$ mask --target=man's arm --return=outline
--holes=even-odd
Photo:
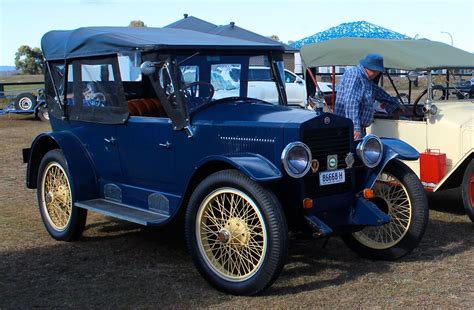
[[[375,94],[375,98],[376,100],[385,104],[385,109],[389,114],[393,113],[396,109],[401,107],[397,99],[396,99],[388,94],[385,90],[374,83],[373,86],[373,90]]]

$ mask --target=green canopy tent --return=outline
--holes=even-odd
[[[355,65],[369,53],[378,53],[384,57],[384,63],[386,68],[409,70],[452,69],[463,69],[474,68],[474,54],[462,50],[443,43],[423,39],[419,40],[398,40],[376,39],[354,38],[341,38],[303,46],[300,51],[303,63],[306,68],[333,66],[342,66]]]
[[[300,51],[303,64],[306,69],[310,68],[336,66],[347,66],[356,65],[369,53],[378,53],[384,57],[384,64],[386,68],[407,70],[428,71],[439,69],[469,69],[474,68],[474,54],[462,50],[443,43],[423,39],[417,40],[398,40],[378,39],[356,38],[340,38],[303,46]],[[335,84],[334,67],[332,80],[333,84],[332,104],[334,107],[335,99]],[[398,96],[401,100],[400,96],[390,76],[387,74]],[[311,78],[315,81],[314,77],[309,70]],[[411,81],[409,93],[411,93]],[[449,88],[449,82],[445,88]],[[446,96],[449,96],[449,92],[446,92]],[[431,74],[429,74],[429,78],[431,81]]]

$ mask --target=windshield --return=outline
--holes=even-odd
[[[190,56],[183,55],[175,57],[181,73],[181,89],[185,96],[189,111],[191,111],[204,104],[220,99],[235,97],[252,98],[263,100],[273,104],[282,104],[281,99],[278,93],[278,82],[271,70],[271,63],[268,55],[225,55],[198,54]],[[280,75],[280,80],[284,80],[283,75],[283,62],[279,61],[274,64]]]

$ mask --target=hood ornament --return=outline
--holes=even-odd
[[[319,167],[319,161],[317,159],[313,159],[311,162],[311,169],[313,173],[316,173],[318,171]]]
[[[345,162],[347,166],[347,168],[352,168],[355,161],[354,156],[355,155],[351,152],[347,153],[347,154],[345,158]]]

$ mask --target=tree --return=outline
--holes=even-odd
[[[15,55],[15,65],[17,69],[21,70],[22,74],[43,74],[43,54],[40,48],[37,47],[33,48],[27,45],[23,45],[18,48],[18,50]]]
[[[147,27],[147,26],[143,21],[139,20],[132,20],[129,25],[129,27]]]
[[[270,36],[268,37],[276,41],[280,42],[279,36],[274,34],[273,34]]]

